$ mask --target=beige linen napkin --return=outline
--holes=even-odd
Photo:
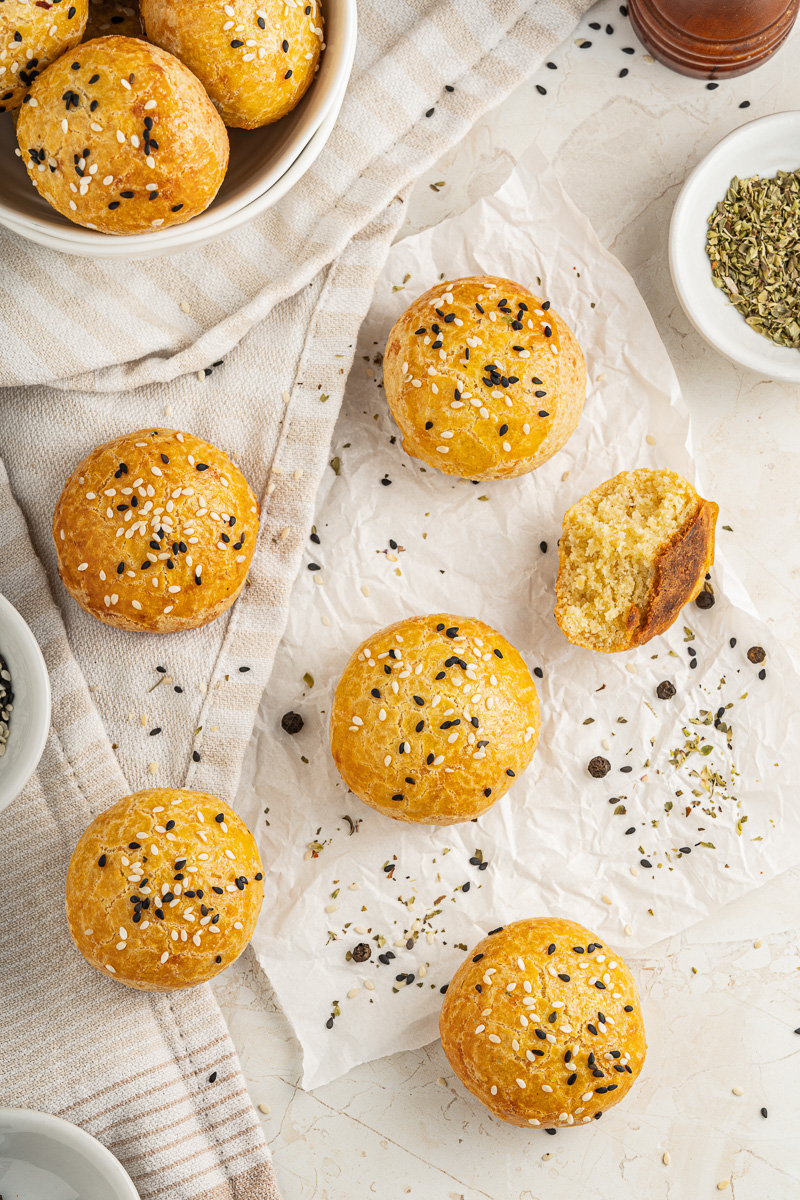
[[[276,1193],[269,1157],[223,1022],[207,987],[176,998],[132,994],[93,972],[70,946],[63,913],[63,880],[71,848],[90,816],[127,791],[160,784],[198,787],[232,800],[256,711],[282,631],[359,328],[414,179],[516,85],[574,25],[587,0],[405,0],[361,0],[357,63],[338,125],[316,166],[277,207],[218,243],[180,256],[121,265],[68,259],[0,232],[0,451],[8,473],[0,491],[0,588],[31,622],[48,659],[54,696],[53,728],[41,766],[22,796],[0,818],[4,871],[0,873],[0,1002],[5,1036],[0,1056],[0,1103],[56,1111],[100,1137],[127,1166],[143,1197],[173,1200],[270,1200]],[[263,521],[249,582],[234,609],[206,628],[172,637],[125,634],[103,626],[80,611],[58,581],[50,529],[52,510],[68,472],[93,445],[126,430],[160,424],[191,430],[228,450],[261,497]],[[207,377],[202,368],[227,356]]]

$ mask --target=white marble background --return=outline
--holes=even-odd
[[[216,982],[215,989],[237,1045],[253,1101],[260,1105],[284,1200],[358,1200],[371,1196],[428,1200],[688,1200],[717,1194],[720,1183],[737,1200],[789,1200],[800,1195],[797,1082],[800,1041],[800,867],[635,961],[651,1044],[645,1071],[630,1099],[590,1129],[562,1131],[555,1138],[502,1126],[477,1105],[454,1079],[438,1044],[359,1067],[344,1078],[310,1094],[299,1089],[300,1054],[287,1023],[247,955]],[[800,572],[800,387],[765,380],[725,361],[700,339],[681,310],[670,282],[665,251],[671,209],[686,173],[721,137],[750,118],[800,106],[800,27],[771,64],[711,91],[648,60],[616,3],[602,0],[586,16],[571,40],[550,56],[558,70],[543,68],[417,184],[401,236],[436,223],[496,189],[534,140],[553,163],[564,185],[635,279],[670,353],[693,417],[696,450],[707,493],[720,503],[725,548],[766,620],[800,654],[798,599]]]

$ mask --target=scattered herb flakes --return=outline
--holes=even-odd
[[[341,476],[341,459],[337,456],[330,461],[330,465],[334,472],[336,476]]]
[[[309,689],[314,687],[314,678],[309,671],[303,674],[303,680]]]

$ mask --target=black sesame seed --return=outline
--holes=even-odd
[[[98,866],[102,868],[106,865],[107,859],[105,854],[102,854],[98,860]]]

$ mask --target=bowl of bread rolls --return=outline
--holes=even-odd
[[[140,0],[125,5],[114,0],[58,0],[44,7],[31,0],[7,0],[0,9],[0,43],[12,48],[0,65],[0,181],[0,223],[16,233],[63,252],[94,257],[139,258],[191,249],[222,235],[277,201],[314,161],[328,137],[342,103],[355,52],[356,0],[265,0],[254,7],[239,1],[199,6],[186,0]]]

